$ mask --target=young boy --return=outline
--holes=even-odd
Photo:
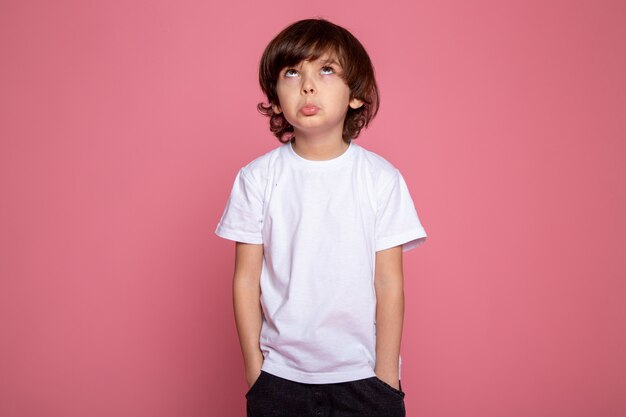
[[[400,348],[404,307],[402,253],[422,243],[427,238],[402,175],[390,162],[352,142],[378,111],[378,91],[371,62],[361,43],[345,29],[322,19],[306,19],[286,28],[269,43],[260,62],[260,85],[269,102],[257,108],[270,118],[270,129],[283,144],[249,163],[238,172],[225,210],[216,230],[217,236],[236,241],[236,256],[233,289],[234,310],[249,390],[246,394],[248,416],[405,416],[404,395],[400,383]]]

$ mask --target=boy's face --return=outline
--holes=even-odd
[[[292,67],[286,67],[280,71],[276,89],[280,105],[272,105],[274,113],[282,112],[287,121],[293,126],[296,136],[300,133],[307,134],[342,134],[344,121],[349,106],[356,109],[362,106],[363,102],[358,99],[350,99],[350,89],[340,76],[342,70],[338,60],[333,55],[325,54],[313,61],[303,61]]]

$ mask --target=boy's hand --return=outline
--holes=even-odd
[[[375,371],[376,375],[378,378],[394,388],[399,390],[400,389],[399,384],[398,372],[392,372],[394,371],[388,372],[383,372]]]
[[[248,361],[244,361],[244,366],[246,379],[249,389],[254,384],[261,374],[261,369],[264,362],[264,357],[261,351],[257,349],[250,357]]]
[[[248,388],[251,388],[252,386],[256,381],[257,380],[261,373],[261,366],[258,366],[258,368],[256,367],[252,369],[246,371],[246,378],[248,386]]]

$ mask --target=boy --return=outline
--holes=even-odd
[[[306,19],[287,27],[269,43],[261,59],[259,80],[269,104],[260,103],[258,109],[270,118],[270,129],[283,144],[246,165],[238,173],[225,210],[216,229],[217,236],[236,241],[236,257],[233,284],[234,311],[249,390],[246,394],[248,416],[405,416],[404,395],[400,383],[400,346],[404,307],[402,253],[424,242],[426,236],[401,173],[390,162],[352,142],[378,111],[378,91],[371,62],[361,43],[345,29],[322,19]]]

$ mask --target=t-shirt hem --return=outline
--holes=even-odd
[[[262,237],[249,233],[244,233],[240,231],[236,231],[225,228],[220,223],[215,231],[215,234],[220,237],[226,239],[245,243],[256,244],[262,244],[263,242]]]
[[[266,360],[263,364],[261,369],[273,375],[296,382],[312,384],[317,384],[338,383],[351,381],[368,378],[376,375],[373,369],[367,365],[355,370],[344,372],[316,373],[311,373],[299,371],[269,362]]]
[[[403,252],[410,250],[424,243],[427,238],[427,234],[423,228],[417,228],[410,231],[381,239],[377,244],[375,250],[378,251],[391,248],[395,246],[402,245]]]

